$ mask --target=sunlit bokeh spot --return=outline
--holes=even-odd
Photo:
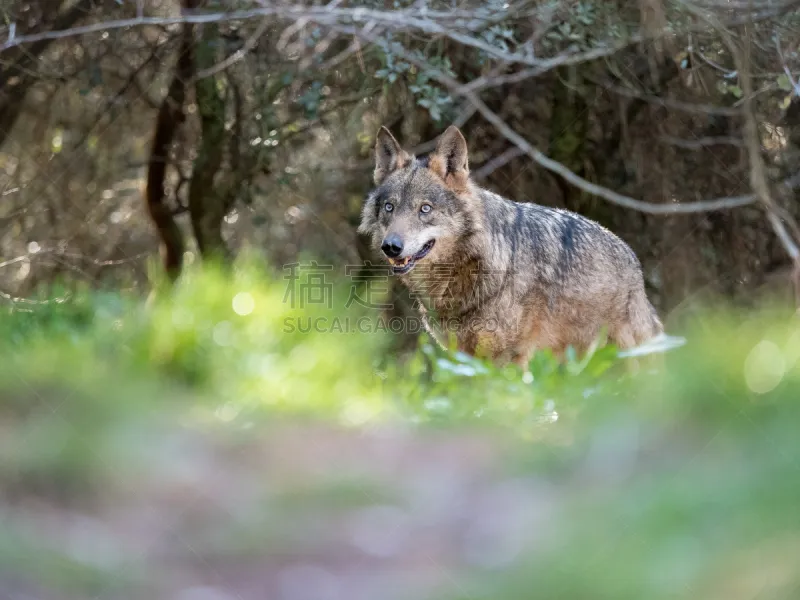
[[[215,414],[219,420],[226,422],[229,422],[236,418],[240,411],[241,407],[232,402],[228,402],[216,408]]]
[[[774,389],[782,380],[786,366],[783,354],[776,344],[767,340],[763,340],[755,345],[746,358],[744,368],[745,381],[750,390],[759,394],[764,394]]]
[[[212,336],[215,343],[220,346],[227,346],[231,345],[233,335],[231,323],[228,321],[221,321],[215,325]]]
[[[291,351],[289,355],[292,366],[296,372],[301,373],[311,372],[317,363],[318,358],[316,352],[309,347],[303,344],[300,344]]]
[[[63,144],[63,135],[60,130],[52,137],[51,148],[52,152],[57,154],[62,150]]]
[[[130,216],[130,212],[119,210],[121,211],[114,211],[109,217],[109,219],[112,223],[117,224],[127,221]]]
[[[29,276],[31,268],[30,261],[26,259],[20,263],[15,279],[22,281]]]
[[[357,400],[353,400],[346,405],[342,411],[341,417],[343,422],[349,425],[354,426],[363,425],[375,417],[375,411],[370,405],[365,402]]]
[[[235,313],[241,316],[246,316],[252,313],[255,307],[255,301],[252,295],[247,292],[240,292],[234,296],[232,303],[232,307]]]

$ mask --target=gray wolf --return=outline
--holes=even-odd
[[[582,355],[603,331],[619,349],[632,348],[663,334],[663,325],[646,295],[640,263],[631,248],[620,238],[596,222],[569,211],[513,201],[478,186],[469,176],[467,143],[460,131],[452,125],[440,136],[435,150],[426,157],[415,157],[404,150],[384,126],[378,132],[375,145],[374,189],[369,193],[362,210],[359,232],[370,235],[373,246],[386,257],[392,271],[417,299],[429,331],[441,344],[500,363],[512,362],[525,368],[536,349],[549,349],[562,359],[569,346]]]

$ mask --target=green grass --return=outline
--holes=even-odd
[[[515,368],[504,368],[434,347],[421,336],[419,351],[401,360],[391,352],[392,334],[293,330],[298,319],[376,318],[376,312],[354,306],[344,311],[350,287],[334,285],[332,307],[285,303],[286,282],[245,263],[228,276],[211,269],[190,271],[175,289],[163,292],[149,306],[134,295],[80,289],[65,302],[26,306],[30,312],[4,310],[0,319],[0,582],[53,592],[52,597],[114,596],[122,588],[133,598],[166,592],[171,572],[205,572],[204,563],[259,572],[258,557],[298,557],[330,552],[355,513],[369,506],[391,506],[416,514],[449,485],[447,472],[416,480],[444,459],[440,445],[454,443],[477,482],[463,502],[472,502],[498,482],[525,482],[539,492],[521,501],[520,532],[528,516],[547,515],[513,549],[482,542],[490,567],[452,559],[459,586],[444,586],[436,598],[546,598],[638,600],[668,598],[795,598],[800,582],[797,548],[800,544],[800,406],[800,327],[773,312],[747,314],[717,309],[702,318],[703,326],[686,332],[687,344],[667,353],[665,373],[631,375],[613,347],[598,347],[586,360],[560,365],[546,353],[537,354],[530,366],[532,381]],[[385,431],[401,431],[402,451],[375,443]],[[485,464],[474,449],[475,440],[487,440],[493,459]],[[102,535],[74,530],[77,516],[89,520]],[[398,461],[397,472],[381,472],[384,461]],[[168,524],[153,533],[138,522]]]

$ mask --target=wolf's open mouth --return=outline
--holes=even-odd
[[[413,255],[405,258],[395,259],[390,258],[388,259],[391,264],[395,274],[404,274],[409,272],[416,264],[420,260],[426,256],[434,246],[435,240],[430,240],[422,247],[420,251]]]

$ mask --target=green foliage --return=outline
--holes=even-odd
[[[547,32],[542,41],[543,46],[550,52],[569,50],[587,51],[598,46],[608,45],[621,41],[631,34],[637,26],[635,20],[638,16],[638,11],[627,12],[621,11],[612,3],[594,0],[581,0],[572,4],[569,11],[569,17],[555,21],[555,25]],[[561,3],[553,3],[553,10],[563,10]]]
[[[780,90],[788,92],[793,90],[793,87],[789,78],[787,74],[782,74],[778,77],[776,82]]]
[[[452,106],[452,97],[432,81],[430,71],[413,69],[412,72],[414,76],[408,89],[416,96],[418,105],[427,109],[432,119],[437,122],[442,121]],[[455,76],[449,58],[432,57],[427,61],[430,67],[451,77]]]
[[[375,77],[385,81],[387,85],[395,84],[399,81],[405,81],[408,85],[408,89],[414,96],[418,105],[426,109],[434,121],[441,122],[450,117],[450,110],[453,104],[452,96],[438,84],[433,76],[434,71],[452,77],[456,77],[448,57],[436,56],[427,56],[419,50],[413,50],[409,53],[418,61],[427,65],[425,69],[419,68],[402,59],[397,56],[400,51],[405,52],[400,45],[394,45],[390,40],[381,45],[382,52],[380,57],[382,62],[382,68],[375,72]]]
[[[740,86],[736,84],[732,84],[727,82],[728,81],[720,80],[717,83],[717,87],[718,91],[722,94],[730,94],[737,99],[741,98],[743,93]]]
[[[515,429],[522,436],[527,437],[542,424],[557,418],[557,410],[573,408],[605,388],[620,389],[625,379],[624,374],[616,372],[613,377],[602,378],[609,370],[619,366],[616,349],[610,345],[595,347],[579,361],[571,348],[564,365],[549,351],[543,351],[536,354],[529,365],[527,374],[515,366],[498,367],[487,361],[456,351],[446,351],[424,339],[419,352],[412,359],[401,376],[397,371],[388,370],[395,376],[387,378],[394,384],[394,397],[399,406],[404,407],[406,416],[412,420],[436,422],[440,424],[473,421],[492,423]],[[407,389],[399,383],[410,377],[415,384]]]
[[[402,60],[397,60],[391,52],[386,52],[383,56],[383,67],[375,72],[375,77],[379,79],[385,80],[389,83],[395,83],[405,73],[410,70],[411,66],[409,63]]]
[[[322,91],[324,86],[321,81],[313,81],[305,90],[298,100],[298,103],[303,107],[306,118],[312,119],[317,117],[319,107],[323,97]]]

